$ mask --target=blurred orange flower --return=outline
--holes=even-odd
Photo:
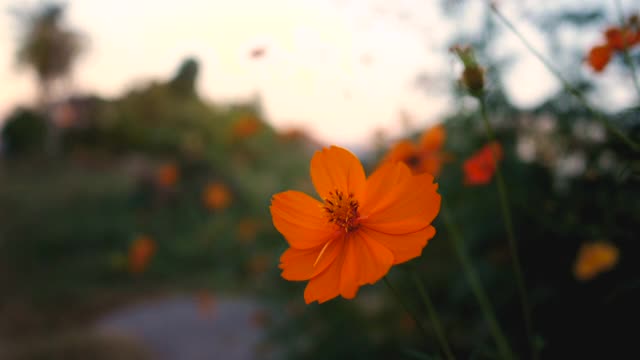
[[[268,254],[262,253],[261,254],[257,254],[251,257],[250,262],[249,260],[248,266],[249,270],[254,274],[261,274],[265,272],[268,268],[272,257]]]
[[[464,162],[463,167],[465,175],[465,185],[483,185],[489,183],[497,169],[498,163],[503,157],[503,153],[501,145],[495,141],[486,145]]]
[[[250,57],[254,59],[260,58],[261,57],[265,54],[266,50],[266,48],[262,47],[257,47],[253,49],[252,49],[250,53]]]
[[[630,28],[626,28],[610,27],[605,31],[605,35],[608,45],[615,50],[620,51],[624,51],[625,49],[629,49],[640,42],[640,32],[636,31],[635,32]]]
[[[255,311],[254,312],[251,317],[251,322],[254,327],[263,328],[270,324],[271,320],[271,317],[269,313],[264,310],[260,309]]]
[[[342,148],[334,146],[316,152],[311,161],[311,179],[322,202],[298,191],[286,191],[273,196],[270,209],[274,226],[284,236],[290,247],[279,259],[283,278],[294,281],[308,281],[304,295],[306,303],[327,301],[340,295],[348,299],[354,298],[360,286],[374,283],[387,274],[392,265],[399,264],[420,256],[429,239],[435,235],[435,228],[430,224],[439,212],[441,199],[431,174],[413,175],[408,167],[400,162],[383,164],[368,179],[360,162],[353,154]]]
[[[159,167],[156,173],[156,181],[159,186],[167,188],[174,186],[177,182],[179,177],[179,171],[176,165],[172,163],[168,163]]]
[[[580,247],[574,266],[574,274],[577,279],[581,281],[585,281],[590,280],[599,274],[610,270],[617,264],[619,256],[619,251],[617,247],[605,241],[600,241],[596,242],[586,243]]]
[[[308,135],[304,130],[296,128],[292,128],[290,129],[282,130],[282,131],[278,133],[278,139],[284,142],[302,141],[307,139]]]
[[[233,137],[237,139],[242,139],[247,138],[257,133],[261,129],[262,125],[260,121],[253,116],[245,116],[236,121],[233,126],[232,133]]]
[[[446,135],[445,128],[441,125],[437,125],[425,131],[420,138],[419,144],[415,144],[407,140],[401,141],[394,145],[390,151],[384,159],[382,163],[393,162],[402,162],[409,166],[414,174],[428,173],[437,176],[440,172],[443,162],[448,161],[448,155],[442,152]]]
[[[148,266],[156,250],[156,243],[152,238],[146,235],[141,235],[132,242],[130,246],[128,259],[130,272],[136,274],[144,272]]]
[[[203,194],[203,201],[206,207],[210,210],[221,210],[227,208],[230,204],[232,199],[231,192],[225,184],[219,182],[215,182],[208,185],[205,190]]]
[[[215,313],[215,307],[216,303],[215,298],[209,291],[204,290],[196,293],[196,302],[199,314],[204,317],[212,317]]]
[[[260,228],[260,224],[257,220],[250,218],[243,218],[238,222],[237,227],[237,239],[242,243],[249,243],[255,240],[256,235]]]
[[[587,61],[594,71],[599,72],[603,71],[610,61],[613,54],[613,49],[608,45],[600,45],[592,48],[588,55]]]
[[[640,31],[630,26],[626,26],[622,28],[618,27],[609,27],[604,33],[606,42],[602,44],[593,47],[590,51],[587,58],[588,64],[592,67],[595,72],[600,72],[604,70],[615,53],[618,52],[627,50],[640,43]]]

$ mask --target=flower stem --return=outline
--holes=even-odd
[[[520,299],[525,326],[533,359],[538,359],[538,352],[535,343],[529,303],[517,245],[514,233],[513,224],[509,203],[508,194],[500,166],[496,166],[496,180],[499,196],[501,210],[508,239],[511,253],[512,265],[515,276],[518,291]],[[486,130],[489,142],[496,141],[493,130],[488,118],[486,102],[484,95],[477,98],[480,103],[482,117]],[[495,163],[498,164],[498,160],[495,151],[492,151]]]
[[[498,349],[502,359],[514,359],[513,353],[496,319],[495,313],[487,295],[483,288],[470,259],[465,249],[459,232],[457,228],[453,223],[446,207],[442,204],[441,211],[446,226],[456,253],[462,265],[470,285],[472,291],[478,302]]]
[[[492,4],[490,7],[493,12],[521,41],[530,52],[540,60],[543,64],[561,83],[565,89],[567,91],[576,97],[581,104],[599,120],[608,131],[616,136],[630,147],[633,151],[640,152],[640,145],[629,138],[620,130],[612,124],[611,120],[595,109],[591,106],[581,91],[570,83],[564,77],[541,53],[536,50],[505,16],[500,12],[496,6]]]
[[[433,303],[416,269],[413,266],[411,267],[413,280],[417,288],[423,302],[426,307],[438,340],[442,350],[446,358],[451,360],[456,359],[447,340],[437,312]]]
[[[414,321],[418,327],[420,331],[426,340],[429,341],[430,339],[423,325],[419,320],[415,314],[411,311],[406,303],[403,299],[399,292],[392,286],[390,282],[386,276],[384,276],[383,279],[384,282],[390,290],[393,295],[397,301],[408,315],[411,316]]]
[[[623,33],[622,37],[623,53],[624,60],[630,71],[634,86],[640,101],[640,85],[634,63],[629,53],[627,46],[627,38],[625,30],[625,25],[624,16],[620,0],[614,0],[615,6],[618,13],[620,19],[621,29]]]

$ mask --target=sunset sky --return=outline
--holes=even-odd
[[[456,31],[477,31],[484,10],[484,1],[471,0],[455,19],[444,16],[437,0],[404,1],[308,0],[160,1],[154,0],[68,1],[68,24],[86,35],[90,46],[78,64],[74,78],[75,90],[96,93],[113,98],[132,86],[151,79],[168,79],[184,57],[193,56],[200,60],[201,70],[199,89],[205,98],[214,102],[241,100],[260,95],[268,120],[276,127],[300,126],[309,130],[323,141],[342,145],[367,143],[375,129],[381,128],[396,136],[401,133],[400,112],[409,113],[415,127],[420,127],[437,121],[450,107],[448,85],[460,70],[447,50]],[[520,60],[506,72],[503,81],[513,101],[522,106],[534,106],[558,89],[558,84],[534,58],[526,53],[514,37],[506,33],[497,40],[496,49],[500,54],[522,53]],[[15,45],[18,32],[15,21],[7,10],[11,5],[31,3],[27,1],[0,0],[1,15],[0,30],[0,119],[18,102],[32,101],[34,94],[34,79],[28,71],[18,71],[14,61]],[[511,15],[534,44],[546,52],[542,34],[523,19],[524,7],[514,8],[506,5],[513,2],[504,1],[504,11]],[[416,75],[426,71],[434,87],[427,92],[415,86]],[[253,60],[248,54],[256,47],[265,47],[265,56]],[[586,34],[579,40],[586,45],[598,40],[599,33]],[[567,1],[562,6],[583,6],[601,1]],[[559,6],[557,1],[536,1],[537,7]],[[620,101],[626,101],[624,91],[620,91]],[[632,1],[624,1],[625,6],[631,8]]]

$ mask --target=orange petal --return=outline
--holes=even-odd
[[[324,244],[340,233],[332,226],[328,221],[323,212],[321,203],[307,195],[303,193],[295,191],[286,191],[273,196],[270,209],[274,225],[279,232],[283,235],[291,247],[299,249],[310,249]]]
[[[425,150],[432,151],[440,150],[444,145],[446,134],[445,130],[443,125],[436,125],[423,133],[421,137],[420,142],[421,147]]]
[[[387,274],[392,265],[394,260],[394,256],[391,251],[380,243],[369,239],[357,231],[351,237],[346,240],[340,283],[340,293],[344,298],[351,299],[355,297],[360,286],[366,284],[373,284]]]
[[[365,172],[360,162],[355,155],[344,149],[336,146],[332,146],[328,149],[324,149],[316,152],[311,161],[311,177],[316,190],[322,199],[326,199],[331,191],[339,190],[346,193],[353,193],[357,200],[361,198],[365,183]]]
[[[372,229],[392,234],[405,234],[415,232],[423,229],[431,223],[440,210],[441,196],[436,192],[438,185],[433,182],[433,176],[429,174],[423,174],[403,179],[403,181],[394,185],[387,186],[389,195],[378,202],[374,199],[370,200],[370,209],[363,207],[361,224]]]
[[[361,204],[360,209],[366,213],[375,212],[377,207],[382,207],[394,200],[394,189],[401,184],[407,181],[412,177],[411,172],[407,165],[401,162],[388,162],[381,165],[366,181],[366,195]]]
[[[608,45],[603,45],[601,46],[597,46],[591,49],[588,55],[587,61],[594,71],[599,72],[603,71],[609,62],[612,56],[612,48]]]
[[[344,263],[344,251],[341,251],[338,257],[322,272],[316,276],[310,279],[305,289],[304,295],[305,301],[308,304],[314,301],[318,301],[318,303],[322,303],[334,298],[340,294],[340,280],[343,261]]]
[[[607,45],[612,48],[616,50],[621,51],[631,48],[635,43],[636,34],[634,34],[633,30],[629,28],[624,28],[622,29],[613,27],[605,30],[605,36],[607,40]]]
[[[415,146],[411,141],[404,140],[395,144],[388,153],[382,163],[389,162],[399,162],[397,161],[407,162],[409,158],[416,157],[417,159],[417,150]]]
[[[291,248],[287,249],[280,258],[280,263],[279,267],[283,270],[282,277],[288,280],[296,281],[307,280],[317,275],[327,268],[337,257],[342,250],[344,242],[342,238],[336,238],[326,245],[322,245],[314,248],[302,250]]]
[[[394,260],[393,264],[399,264],[420,256],[424,247],[425,247],[430,239],[434,237],[435,233],[435,229],[432,225],[413,233],[394,235],[378,231],[364,226],[359,229],[361,235],[371,241],[377,242],[381,244],[392,252],[394,256]]]
[[[422,157],[419,169],[416,173],[427,173],[436,176],[439,174],[444,160],[444,157],[437,153],[431,154],[426,154]]]

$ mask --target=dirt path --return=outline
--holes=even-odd
[[[208,297],[175,296],[151,302],[134,305],[115,312],[101,319],[96,326],[99,333],[128,336],[139,342],[150,351],[157,360],[208,360],[212,359],[241,360],[256,359],[258,347],[265,331],[261,328],[261,319],[265,314],[258,304],[247,299],[235,298],[215,299]]]

